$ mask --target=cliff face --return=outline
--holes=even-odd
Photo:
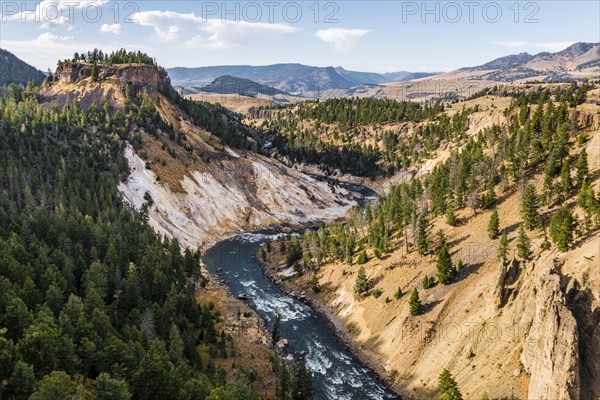
[[[99,66],[99,75],[98,82],[102,82],[108,80],[116,80],[124,83],[129,82],[145,87],[151,92],[155,92],[167,88],[170,84],[170,80],[167,76],[163,76],[156,67],[150,65],[122,64],[110,66]],[[79,83],[86,79],[91,78],[93,64],[80,62],[61,62],[54,74],[46,79],[45,85],[51,85],[60,82],[72,84],[73,83]]]
[[[170,80],[155,67],[147,65],[126,65],[100,66],[98,79],[94,82],[91,77],[92,64],[64,62],[60,64],[55,74],[43,84],[42,93],[47,105],[55,101],[60,105],[70,104],[74,99],[83,109],[92,105],[100,106],[106,99],[116,112],[124,110],[126,86],[134,86],[137,93],[142,92],[148,95],[161,119],[174,128],[171,134],[159,130],[149,133],[141,126],[132,125],[130,137],[137,136],[140,142],[135,150],[129,143],[125,152],[132,174],[118,186],[125,199],[137,209],[151,202],[149,209],[149,221],[157,231],[178,239],[182,245],[194,247],[203,246],[240,230],[252,230],[285,224],[297,226],[318,221],[328,222],[343,217],[356,203],[350,193],[339,187],[319,181],[285,166],[276,160],[264,157],[250,151],[233,149],[222,144],[220,139],[202,127],[196,125],[187,114],[162,94],[171,90]],[[229,119],[226,123],[238,123]],[[219,118],[227,119],[222,113]]]
[[[127,85],[132,85],[136,90],[145,92],[156,102],[160,92],[170,87],[170,79],[166,76],[162,75],[156,67],[148,65],[123,64],[110,66],[99,66],[98,79],[95,83],[92,79],[92,64],[79,62],[61,62],[52,76],[47,77],[42,86],[41,95],[48,102],[53,101],[63,106],[76,99],[81,107],[86,108],[94,104],[99,105],[105,100],[109,101],[113,107],[119,110],[123,109],[125,98],[125,89]]]
[[[579,338],[577,322],[566,304],[565,296],[560,287],[560,277],[555,274],[548,274],[541,277],[535,292],[535,314],[529,331],[524,340],[523,351],[521,358],[522,365],[531,378],[528,389],[528,397],[534,399],[542,398],[580,400],[579,361]]]
[[[276,161],[251,153],[212,162],[206,168],[189,170],[181,179],[181,190],[173,191],[170,187],[157,181],[157,175],[145,167],[146,163],[130,147],[126,151],[132,173],[128,180],[120,184],[119,188],[126,200],[138,209],[146,202],[147,193],[152,197],[154,204],[149,213],[150,222],[156,230],[171,237],[175,237],[185,246],[204,247],[229,234],[241,231],[283,225],[295,227],[318,221],[331,221],[342,217],[356,204],[346,190],[318,181],[295,170],[284,167]]]

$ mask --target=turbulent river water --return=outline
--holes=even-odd
[[[281,315],[280,336],[289,340],[288,352],[307,351],[306,366],[313,374],[313,399],[394,399],[398,398],[376,375],[349,352],[343,343],[338,340],[334,330],[328,321],[305,304],[289,296],[271,282],[255,259],[255,254],[261,245],[277,237],[279,233],[245,233],[220,242],[206,251],[204,261],[211,273],[216,274],[219,268],[220,274],[234,296],[244,293],[249,296],[248,303],[266,322],[269,327],[273,326],[277,313]],[[362,192],[367,198],[371,198],[376,194],[365,188],[352,185],[352,189]]]

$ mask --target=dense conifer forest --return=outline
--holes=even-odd
[[[231,338],[216,330],[215,325],[221,318],[211,305],[198,305],[194,299],[195,283],[202,284],[203,278],[199,273],[199,252],[181,249],[177,241],[158,236],[147,223],[147,205],[138,212],[131,209],[121,199],[116,185],[130,174],[123,150],[131,128],[140,127],[151,132],[158,127],[169,129],[142,95],[132,96],[125,116],[116,112],[107,104],[82,111],[75,102],[61,109],[57,107],[43,108],[37,102],[37,88],[13,85],[4,89],[0,104],[0,284],[0,376],[2,397],[7,399],[80,397],[103,399],[202,399],[212,394],[220,399],[256,398],[246,384],[248,377],[241,376],[233,383],[226,383],[225,371],[215,366],[214,357],[231,357],[233,350]]]
[[[443,113],[445,105],[436,102],[431,105],[405,101],[355,98],[351,99],[330,99],[319,102],[310,101],[301,103],[293,109],[289,107],[273,107],[273,118],[261,125],[264,134],[271,138],[273,147],[277,149],[278,153],[296,162],[322,166],[328,174],[337,169],[343,173],[373,178],[390,175],[402,169],[409,169],[436,151],[442,140],[461,139],[464,135],[469,116],[474,110],[461,110],[451,117]],[[397,128],[389,125],[405,122],[424,122],[411,136],[401,135]],[[366,132],[374,126],[382,127],[382,133],[376,134],[371,142],[360,141],[359,137],[369,137],[374,135]],[[302,125],[308,120],[313,125],[308,128]]]

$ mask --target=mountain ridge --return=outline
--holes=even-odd
[[[43,72],[21,60],[15,55],[9,51],[0,48],[0,86],[7,84],[13,83],[22,85],[26,85],[30,80],[37,84],[41,83],[46,76]]]
[[[263,85],[271,86],[288,93],[294,94],[333,89],[347,89],[364,84],[379,84],[396,80],[403,80],[416,74],[430,76],[438,73],[421,73],[402,71],[382,74],[371,72],[363,72],[347,70],[340,66],[336,67],[329,66],[319,67],[295,63],[281,63],[275,64],[258,66],[246,65],[226,65],[191,68],[185,67],[177,67],[166,69],[175,86],[199,86],[210,83],[219,76],[228,75],[243,79],[248,79]]]
[[[463,67],[446,75],[451,75],[461,73],[482,73],[478,79],[488,79],[493,81],[506,82],[525,79],[550,80],[581,80],[600,77],[600,68],[596,68],[600,65],[600,43],[582,42],[577,42],[558,52],[542,52],[532,55],[526,52],[504,56],[480,65],[471,67]]]

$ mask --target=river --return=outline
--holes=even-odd
[[[313,374],[313,399],[394,399],[398,398],[378,377],[375,373],[361,363],[337,337],[331,324],[307,305],[289,296],[270,281],[254,257],[259,247],[268,241],[275,239],[282,234],[265,232],[242,234],[218,243],[205,252],[204,262],[211,273],[217,274],[217,269],[222,268],[220,274],[234,297],[245,292],[249,297],[248,303],[264,319],[269,327],[273,326],[277,313],[281,315],[280,331],[281,337],[289,340],[288,352],[307,351],[306,366]],[[359,191],[366,195],[365,199],[372,198],[375,194],[367,188],[358,187]]]

